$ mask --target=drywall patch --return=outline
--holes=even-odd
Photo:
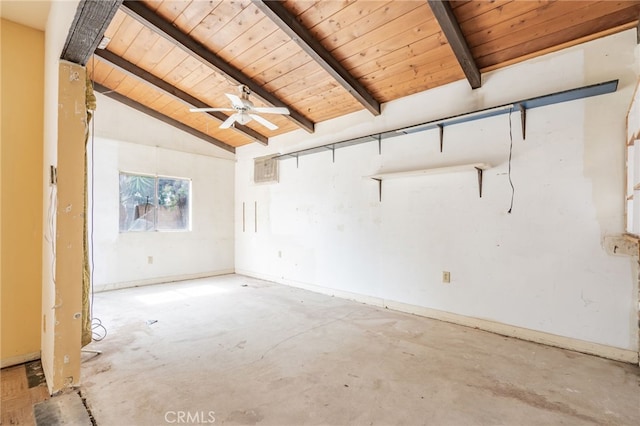
[[[627,235],[616,235],[614,236],[605,236],[603,239],[603,245],[606,251],[609,255],[626,256],[639,256],[639,246],[637,238]]]

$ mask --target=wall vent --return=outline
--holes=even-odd
[[[277,183],[279,175],[278,173],[279,167],[279,161],[273,157],[276,157],[272,154],[271,156],[259,157],[254,159],[254,183]]]

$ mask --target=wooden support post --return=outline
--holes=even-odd
[[[44,347],[42,353],[42,360],[50,393],[55,393],[80,384],[81,344],[82,329],[81,314],[82,308],[84,207],[85,199],[83,176],[85,172],[85,135],[87,130],[86,93],[86,69],[78,64],[60,60],[59,67],[58,95],[57,174],[57,208],[54,214],[55,224],[55,261],[52,267],[55,279],[46,286],[55,296],[54,303],[50,306],[43,307],[44,321],[47,330],[43,330],[43,337],[51,336],[51,344]]]

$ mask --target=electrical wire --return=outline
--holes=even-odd
[[[51,278],[54,288],[56,283],[55,279],[56,265],[56,245],[55,241],[56,227],[57,195],[57,183],[51,181],[50,186],[47,225],[48,229],[44,239],[50,244],[51,252]]]
[[[515,188],[511,177],[512,163],[513,141],[512,122],[512,118],[513,106],[509,111],[508,117],[509,123],[509,136],[510,144],[509,148],[508,167],[508,177],[511,188],[511,198],[510,205],[509,209],[507,213],[511,215],[513,207],[515,192]]]
[[[90,205],[90,215],[91,223],[89,229],[89,241],[90,251],[89,255],[90,263],[90,289],[91,299],[89,313],[91,321],[92,341],[102,341],[107,335],[107,329],[99,318],[95,317],[93,313],[94,303],[94,271],[95,267],[94,256],[94,197],[95,179],[94,181],[95,159],[94,151],[95,143],[95,110],[91,122],[91,135],[90,144],[91,160],[90,164],[91,176]],[[92,88],[94,88],[95,55],[92,55],[92,73],[91,78]]]

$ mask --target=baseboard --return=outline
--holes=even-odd
[[[501,335],[570,350],[587,354],[599,356],[605,358],[634,364],[638,364],[638,353],[630,350],[610,346],[557,335],[478,318],[465,316],[444,311],[387,300],[386,306],[391,309],[478,329]]]
[[[259,273],[240,269],[236,269],[236,274],[290,286],[303,289],[322,294],[339,297],[345,299],[380,307],[384,307],[384,299],[373,296],[366,295],[339,290],[329,288],[307,283],[293,280],[285,279],[267,274]]]
[[[16,356],[0,360],[0,368],[4,368],[25,363],[28,362],[40,359],[41,355],[40,351],[36,352],[25,354]]]
[[[136,287],[159,284],[204,278],[222,275],[235,274],[235,269],[224,269],[217,271],[212,271],[199,273],[178,275],[173,276],[157,277],[149,279],[123,282],[94,285],[94,292],[98,293],[101,292],[116,290],[127,288]]]
[[[638,352],[634,351],[552,334],[497,322],[489,320],[476,318],[396,301],[339,290],[327,288],[315,285],[244,270],[236,270],[237,274],[279,283],[323,294],[407,313],[478,329],[510,337],[597,356],[605,358],[634,364],[638,365],[639,359]]]

